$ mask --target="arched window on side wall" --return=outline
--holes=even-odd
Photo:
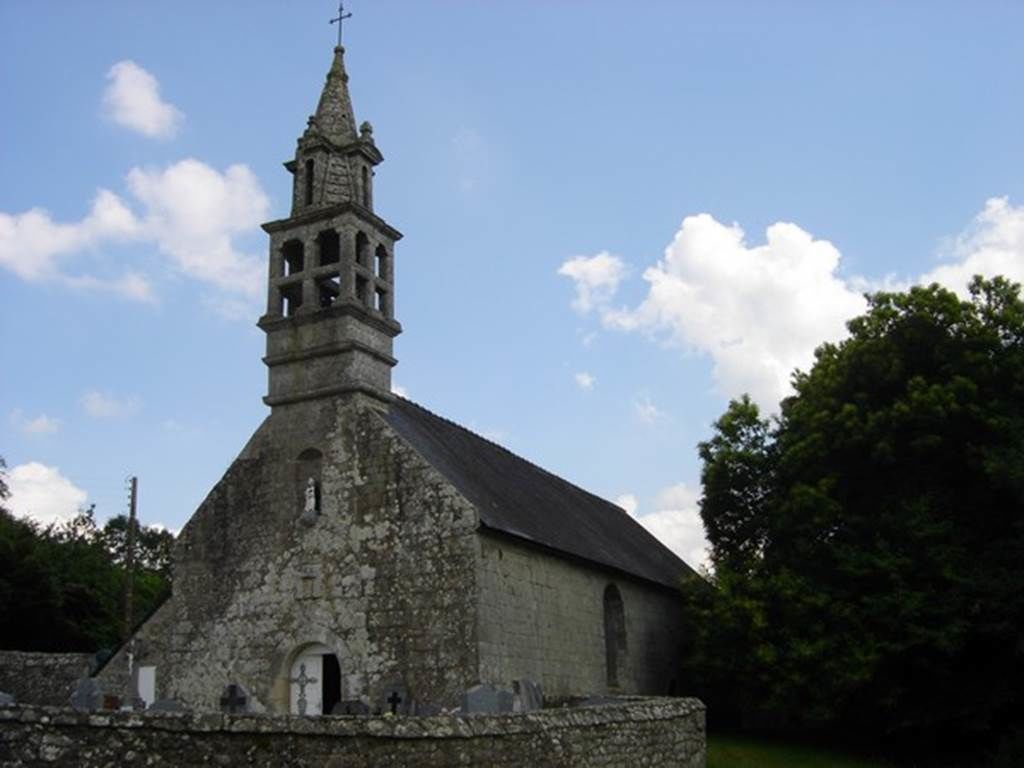
[[[604,614],[604,629],[606,653],[606,680],[609,688],[616,688],[621,684],[620,675],[625,660],[626,646],[626,629],[623,600],[617,586],[609,583],[604,592],[603,604]]]

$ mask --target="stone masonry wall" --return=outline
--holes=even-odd
[[[686,691],[686,681],[679,679],[680,641],[685,630],[679,598],[670,590],[579,562],[573,562],[503,536],[482,535],[478,579],[480,594],[479,638],[481,679],[508,685],[512,680],[525,677],[541,682],[546,695],[556,697],[611,691],[607,683],[603,593],[609,584],[616,584],[622,597],[626,627],[626,651],[620,656],[618,684],[611,692],[657,695]]]
[[[476,513],[453,489],[390,430],[370,401],[355,396],[277,406],[183,530],[175,549],[174,596],[136,635],[136,664],[156,666],[157,698],[171,697],[196,710],[217,709],[219,696],[229,682],[246,686],[258,711],[288,712],[291,663],[305,647],[321,643],[336,652],[342,670],[342,699],[361,699],[376,708],[385,686],[400,681],[414,701],[439,706],[455,706],[462,691],[476,680],[475,605]],[[302,522],[303,490],[310,475],[320,480],[320,514],[310,526]],[[119,654],[100,675],[106,686],[126,663]]]
[[[45,653],[10,651],[0,651],[0,691],[13,695],[18,703],[59,706],[67,706],[78,679],[89,672],[94,656],[90,653]]]
[[[304,718],[277,716],[231,716],[186,714],[84,713],[48,708],[23,707],[0,709],[0,765],[4,768],[35,768],[43,766],[171,766],[247,765],[256,768],[402,768],[468,766],[552,768],[646,766],[650,768],[705,768],[705,710],[697,699],[654,699],[597,707],[544,710],[522,715],[412,718]]]

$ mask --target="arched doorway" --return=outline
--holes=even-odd
[[[296,656],[291,666],[289,677],[290,705],[289,710],[291,714],[312,716],[326,714],[330,714],[334,707],[342,699],[340,666],[338,658],[330,648],[321,644],[313,644],[302,649]]]

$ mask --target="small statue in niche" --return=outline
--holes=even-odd
[[[300,520],[307,525],[312,525],[315,523],[319,513],[318,494],[318,490],[316,481],[313,477],[309,477],[304,492],[304,508]]]

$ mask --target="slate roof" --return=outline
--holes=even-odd
[[[661,584],[676,588],[683,577],[695,572],[619,507],[576,486],[452,422],[438,416],[408,400],[397,397],[384,418],[419,454],[459,490],[478,510],[482,526]]]

